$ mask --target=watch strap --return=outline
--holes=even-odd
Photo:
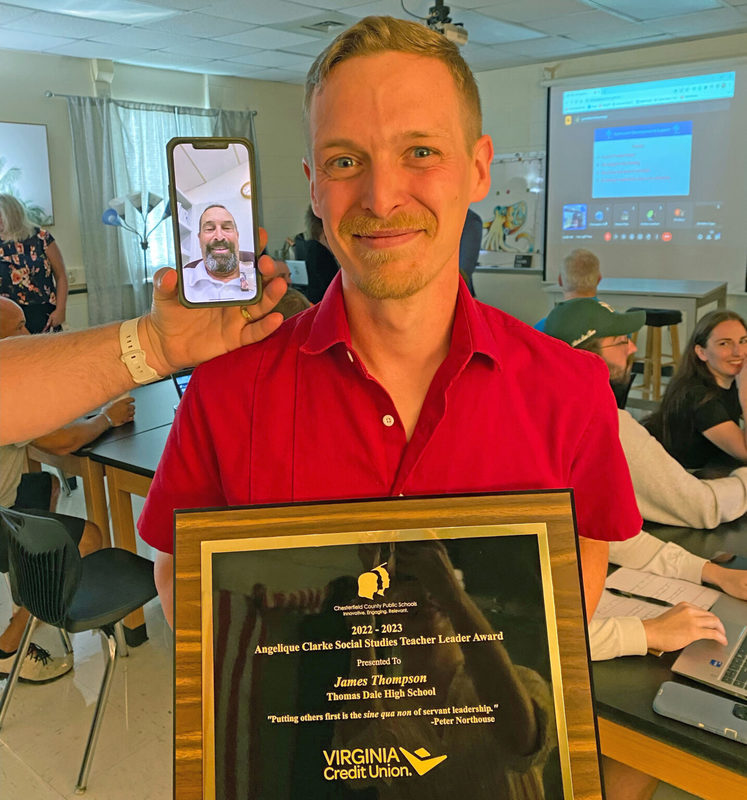
[[[138,327],[139,317],[121,322],[119,334],[121,350],[121,360],[127,367],[135,383],[144,384],[152,382],[162,377],[151,367],[146,363],[145,354],[140,345],[138,334]]]

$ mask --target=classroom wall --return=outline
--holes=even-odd
[[[115,64],[110,94],[116,99],[203,107],[250,108],[258,112],[255,119],[261,170],[265,226],[268,231],[270,253],[281,247],[285,238],[303,229],[303,217],[308,201],[308,188],[301,165],[304,148],[301,120],[302,86],[221,76],[208,76],[120,64]],[[55,223],[50,229],[59,243],[74,283],[84,283],[79,224],[77,191],[66,100],[44,97],[46,89],[59,94],[95,95],[91,60],[16,51],[0,50],[0,74],[4,75],[0,121],[47,124]]]
[[[547,90],[541,83],[552,77],[557,79],[663,66],[731,58],[743,58],[747,52],[747,34],[743,33],[621,51],[483,72],[476,74],[483,105],[484,131],[492,136],[496,153],[546,150],[546,114]],[[517,275],[514,290],[505,290],[515,277],[482,275],[479,297],[526,321],[527,308],[550,308],[550,300],[542,290],[541,283],[531,283]],[[747,310],[747,298],[741,293],[729,297],[729,305],[739,311]],[[532,298],[525,297],[528,291],[533,293]],[[535,258],[535,265],[541,266],[540,260]]]

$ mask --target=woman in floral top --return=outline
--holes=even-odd
[[[61,252],[50,233],[33,225],[28,218],[22,204],[12,195],[0,193],[0,295],[6,296],[18,303],[24,311],[27,329],[32,333],[60,330],[65,318],[68,289],[68,280]]]

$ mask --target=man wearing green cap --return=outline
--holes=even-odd
[[[619,410],[619,435],[630,470],[638,505],[644,519],[665,524],[702,528],[712,528],[743,515],[747,510],[747,466],[737,469],[728,477],[712,480],[700,480],[685,470],[627,411]],[[657,617],[645,621],[635,617],[593,617],[589,624],[590,651],[593,661],[628,655],[645,655],[648,649],[673,651],[701,638],[724,640],[723,626],[715,615],[686,603],[680,603]],[[612,385],[627,382],[636,346],[628,336],[638,331],[645,321],[645,311],[617,312],[607,304],[587,297],[561,302],[548,316],[545,328],[547,334],[563,340],[575,348],[594,352],[606,362]],[[729,594],[747,599],[747,571],[726,569],[696,556],[672,543],[664,543],[642,530],[638,535],[623,542],[610,544],[609,559],[613,563],[658,574],[681,578],[697,583],[704,581],[716,585]],[[609,800],[644,800],[652,795],[657,782],[645,774],[605,758],[605,783]]]

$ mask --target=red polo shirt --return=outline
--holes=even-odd
[[[604,363],[595,355],[574,350],[494,308],[475,301],[460,281],[450,352],[434,377],[409,443],[390,395],[369,373],[352,347],[339,274],[319,305],[289,320],[267,340],[213,360],[197,368],[183,397],[138,525],[142,538],[161,551],[173,552],[173,509],[233,506],[268,503],[573,487],[579,534],[598,540],[623,540],[640,532],[641,523],[625,458],[619,442],[617,412]]]

